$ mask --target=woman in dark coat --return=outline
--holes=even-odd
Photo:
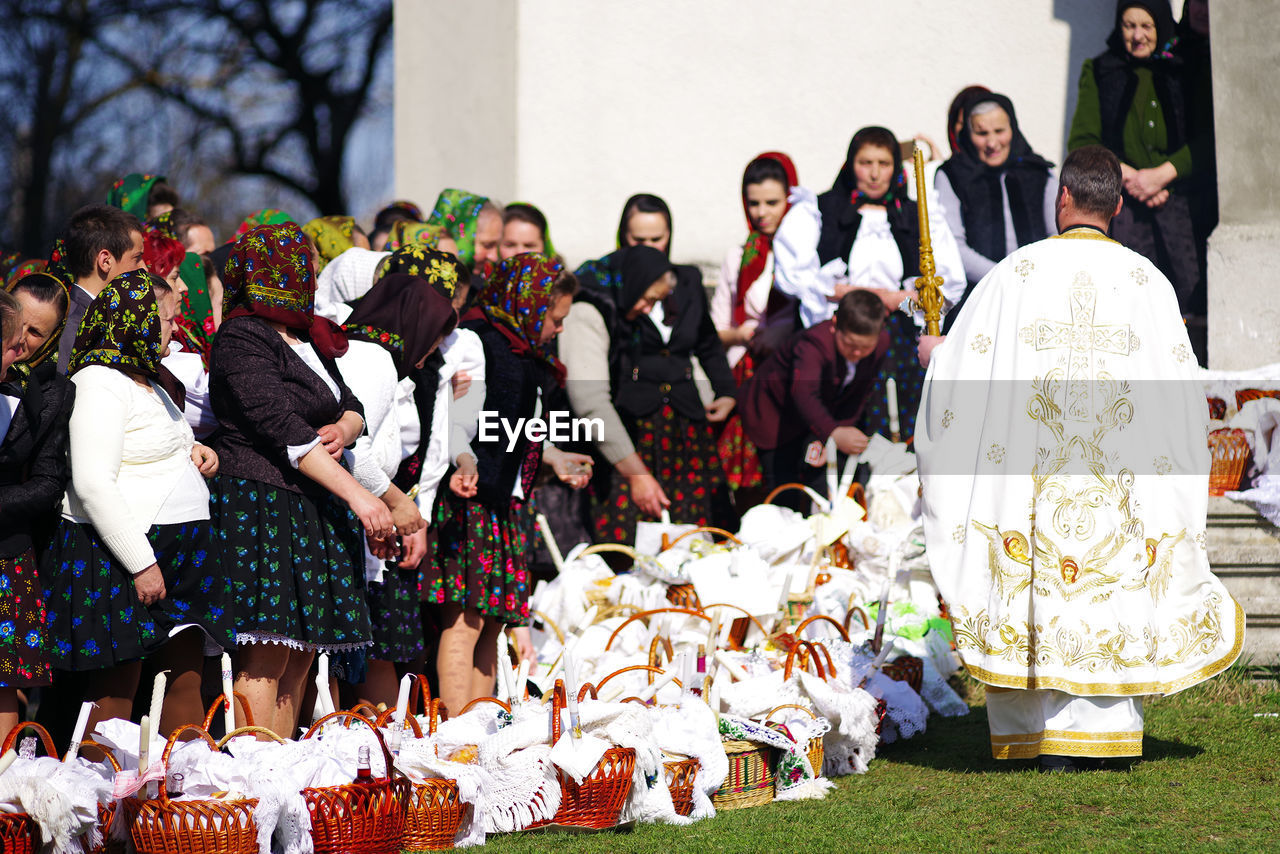
[[[0,434],[0,739],[18,724],[18,690],[50,684],[50,662],[46,647],[44,598],[36,567],[31,532],[37,525],[47,524],[55,516],[69,477],[66,463],[67,431],[75,390],[66,378],[53,374],[44,383],[32,377],[27,365],[17,362],[25,347],[23,318],[19,301],[7,292],[0,292],[0,316],[3,322],[3,353],[0,359],[0,421],[5,428]]]

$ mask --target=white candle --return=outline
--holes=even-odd
[[[83,702],[73,732],[71,742],[64,761],[70,763],[77,757],[80,746],[84,738],[90,712],[95,705],[91,702]]]
[[[144,715],[140,720],[139,731],[139,773],[140,777],[145,772],[149,765],[150,732],[150,721],[149,716]]]
[[[719,634],[720,612],[716,611],[712,616],[707,635],[706,647],[709,655],[717,646]]]
[[[656,696],[657,691],[669,684],[675,679],[675,671],[666,671],[663,675],[656,680],[653,684],[647,686],[638,697],[642,700],[646,702]]]
[[[523,702],[525,695],[527,682],[532,662],[528,659],[523,659],[520,663],[517,675],[516,686],[516,693],[511,699],[512,703]]]
[[[321,717],[334,711],[334,707],[330,688],[329,675],[330,677],[329,658],[327,653],[321,652],[318,657],[316,682],[317,692],[316,708],[314,716],[317,720]]]
[[[0,774],[3,774],[13,763],[17,759],[18,755],[14,749],[10,749],[2,756],[0,756]]]
[[[396,704],[396,710],[393,714],[393,720],[395,724],[394,729],[400,729],[404,722],[407,714],[410,692],[413,682],[413,676],[405,674],[400,682],[399,691]]]
[[[235,728],[235,707],[233,677],[233,673],[230,655],[224,652],[221,656],[221,670],[222,692],[224,696],[224,724],[226,733],[232,733]]]
[[[545,515],[541,513],[537,513],[536,519],[557,573],[563,570],[564,562],[562,554],[551,531],[549,523]]]
[[[150,720],[155,727],[157,734],[162,734],[161,719],[164,695],[167,681],[166,676],[168,671],[161,671],[155,675],[149,710]]]
[[[501,687],[505,697],[508,701],[512,698],[514,690],[512,684],[513,673],[506,633],[500,631],[497,636],[497,657],[498,683]]]
[[[728,670],[732,677],[740,681],[745,681],[750,678],[748,673],[737,663],[733,660],[726,651],[718,650],[715,654],[715,658],[718,663]]]
[[[885,387],[889,420],[890,431],[896,438],[900,433],[900,428],[896,381],[891,377],[885,379]]]
[[[661,512],[660,518],[662,523],[667,525],[671,524],[671,519],[669,510],[663,509]]]
[[[789,570],[784,576],[778,606],[778,610],[785,616],[787,612],[791,587],[792,575]]]
[[[838,483],[837,457],[838,451],[834,439],[829,438],[826,443],[824,451],[825,459],[825,478],[829,500],[834,504],[837,497]]]
[[[713,683],[710,688],[709,695],[709,704],[715,715],[718,722],[720,715],[720,685]]]
[[[570,736],[576,739],[581,733],[577,697],[578,685],[576,679],[576,663],[575,659],[576,643],[572,642],[566,648],[563,655],[564,677],[566,692],[566,704],[570,719]]]
[[[576,631],[579,635],[584,632],[587,628],[594,624],[596,618],[599,612],[599,608],[595,605],[591,605],[587,610],[582,618],[579,622]]]
[[[620,698],[625,691],[625,687],[621,681],[614,681],[606,688],[606,692],[600,696],[601,701],[611,702]]]

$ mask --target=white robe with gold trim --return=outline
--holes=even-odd
[[[1185,689],[1224,670],[1240,655],[1244,613],[1209,569],[1206,547],[1208,455],[1206,445],[1207,407],[1171,284],[1147,259],[1092,230],[1076,229],[1017,250],[978,284],[945,341],[934,350],[919,413],[915,442],[922,482],[927,552],[935,581],[950,609],[957,648],[971,676],[1002,688],[1051,689],[1079,697],[1163,695]]]

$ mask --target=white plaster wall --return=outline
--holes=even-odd
[[[557,247],[573,263],[611,250],[621,205],[635,191],[657,192],[671,204],[675,222],[673,257],[681,261],[717,262],[746,232],[738,194],[742,169],[753,156],[770,148],[788,152],[797,163],[801,182],[819,191],[828,188],[842,163],[851,133],[864,124],[884,124],[903,138],[923,131],[945,148],[945,111],[956,90],[978,82],[1012,97],[1024,132],[1038,152],[1061,162],[1081,61],[1102,51],[1114,10],[1114,0],[812,0],[783,4],[761,0],[485,0],[460,4],[436,0],[396,0],[396,192],[429,205],[440,188],[450,185],[536,203],[548,214]],[[410,109],[428,73],[443,84],[443,105],[462,110],[474,133],[440,137],[438,111]],[[510,138],[486,141],[485,133],[503,134]],[[446,18],[458,30],[443,34]],[[456,61],[470,49],[472,62]]]

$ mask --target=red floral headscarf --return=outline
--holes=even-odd
[[[744,192],[742,203],[750,231],[742,252],[736,292],[733,305],[732,321],[735,326],[739,326],[746,321],[745,301],[749,289],[758,279],[765,269],[772,246],[773,237],[758,230],[752,221]],[[789,196],[791,188],[798,185],[797,171],[791,159],[784,153],[771,151],[759,155],[756,160],[766,158],[774,160],[782,166],[787,176],[787,185],[785,191]],[[783,214],[789,207],[789,200]]]

